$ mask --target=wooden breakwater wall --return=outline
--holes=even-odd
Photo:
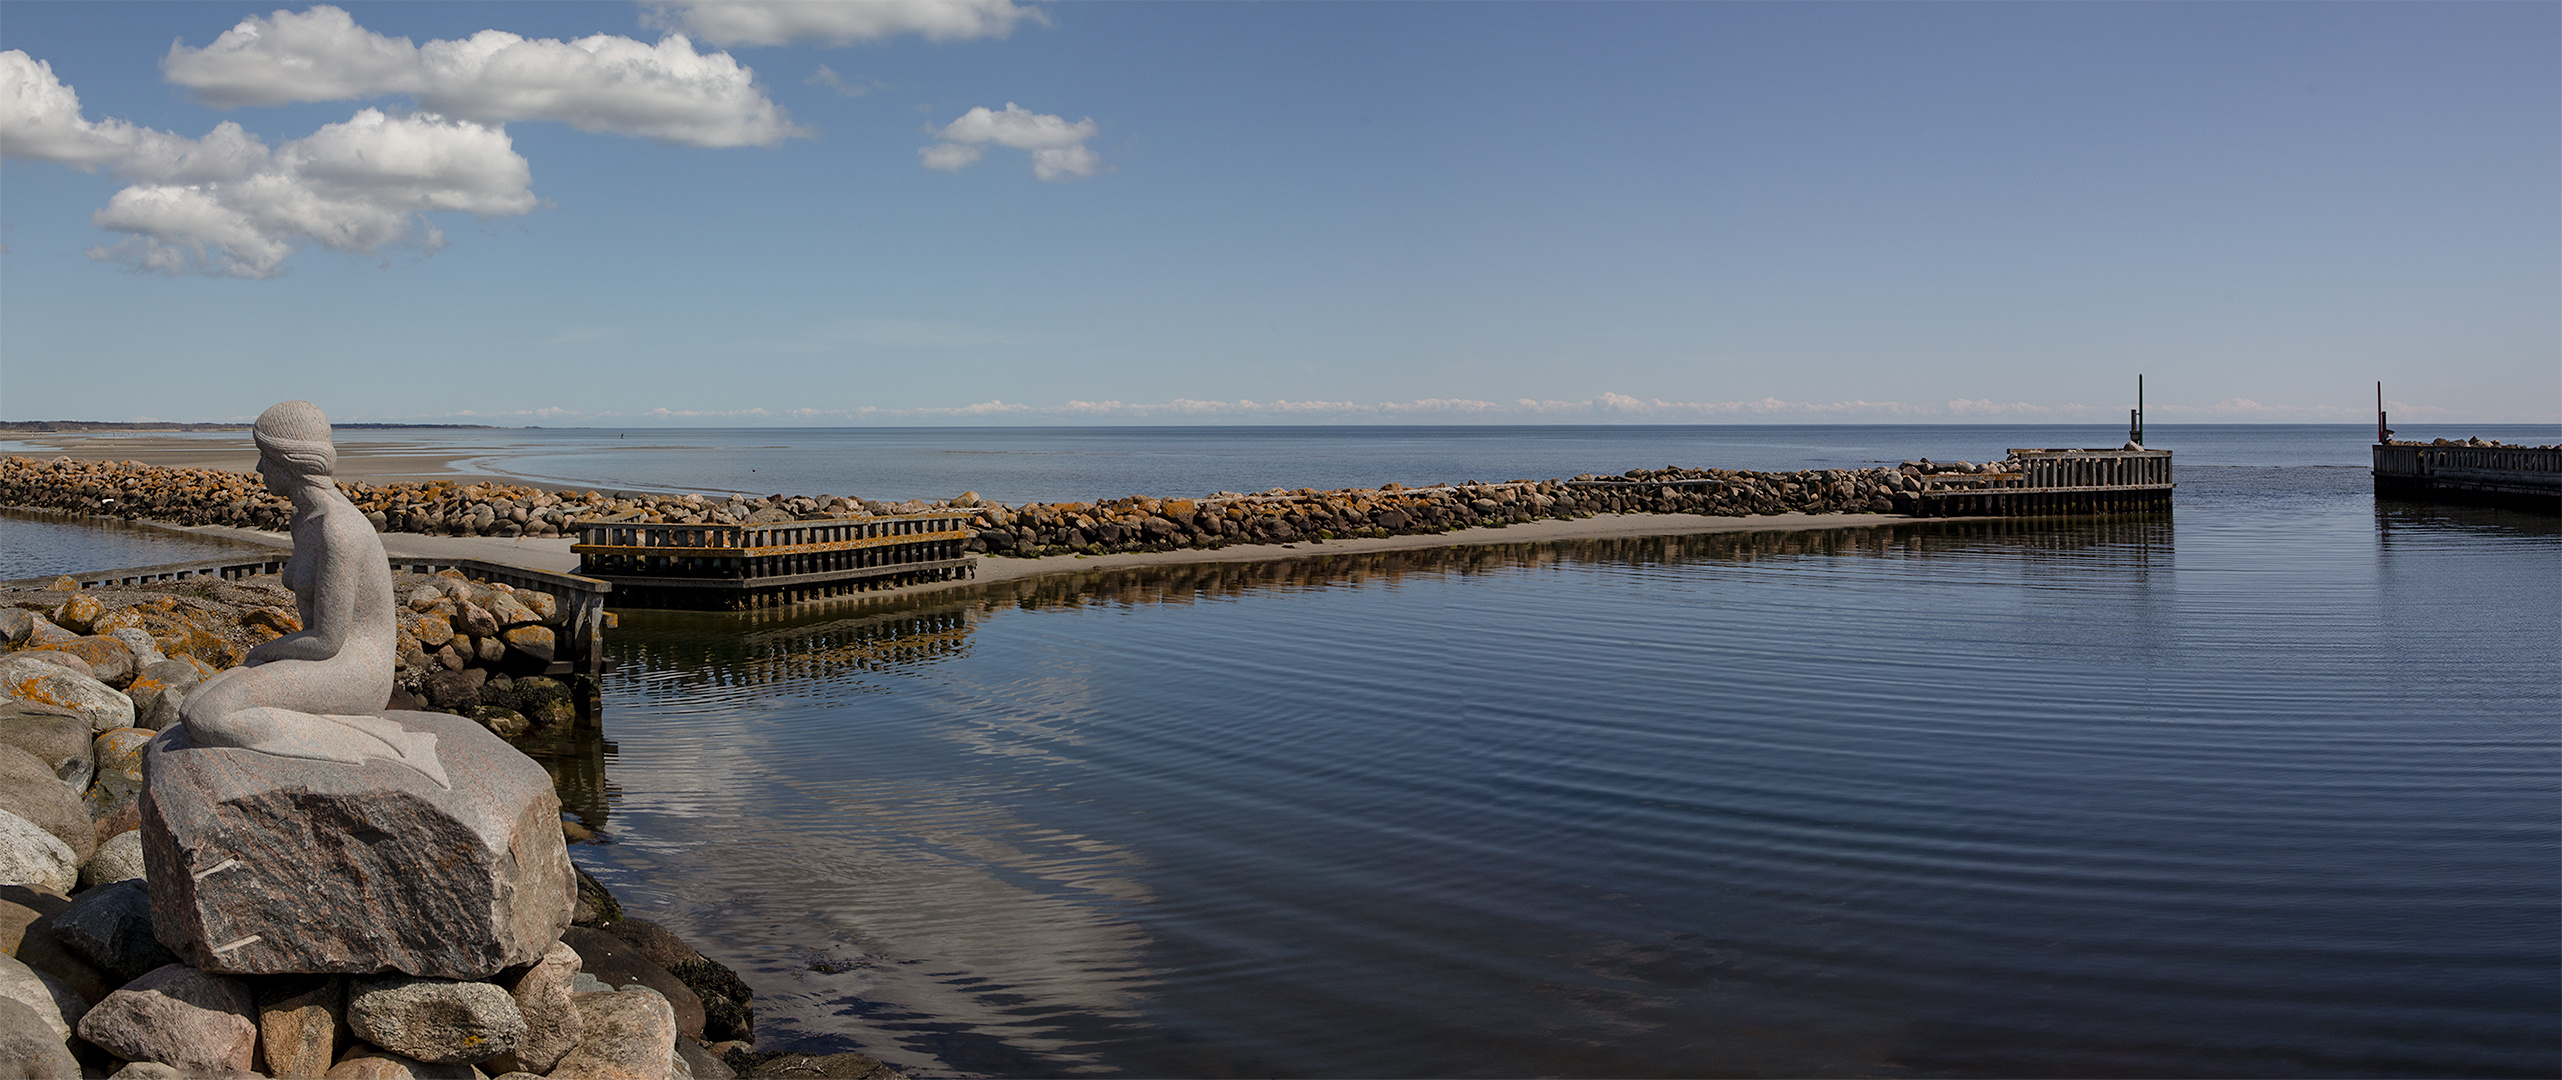
[[[1927,462],[1906,464],[1923,483],[1915,498],[1917,517],[1975,516],[2035,517],[2040,516],[2168,512],[2175,488],[2171,451],[2131,447],[2116,449],[2011,449],[2007,460],[1986,467],[1934,468]]]
[[[2443,440],[2431,443],[2403,442],[2378,443],[2372,447],[2374,491],[2377,496],[2429,501],[2502,506],[2551,514],[2562,514],[2562,446],[2527,447],[2469,441],[2461,443]]]
[[[939,513],[756,524],[671,524],[646,522],[630,516],[574,522],[582,574],[614,584],[620,605],[642,607],[741,610],[971,575],[972,510]]]

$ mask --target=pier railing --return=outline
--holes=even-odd
[[[972,563],[964,545],[974,536],[971,510],[896,516],[745,524],[642,522],[632,515],[574,521],[579,540],[570,549],[581,557],[581,573],[617,584],[618,602],[633,606],[747,608],[908,583],[969,576]]]

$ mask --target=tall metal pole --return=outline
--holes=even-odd
[[[2143,407],[2144,403],[2143,375],[2139,373],[2138,380],[2138,401],[2136,407],[2130,411],[2130,430],[2129,441],[2140,448],[2144,443]]]
[[[2377,441],[2379,445],[2389,442],[2390,432],[2387,426],[2380,380],[2376,384],[2377,422]]]

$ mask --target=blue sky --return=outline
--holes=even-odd
[[[232,420],[298,395],[347,420],[577,424],[2120,421],[2142,371],[2156,421],[2361,421],[2378,378],[2406,421],[2562,422],[2562,4],[2462,4],[930,4],[59,4],[6,0],[0,34],[0,418]]]

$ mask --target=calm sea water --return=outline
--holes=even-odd
[[[1694,1076],[2553,1075],[2562,1066],[2562,528],[2554,518],[2375,501],[2357,429],[2156,429],[2152,443],[2181,450],[2179,508],[2169,519],[1969,524],[1459,549],[1056,578],[764,619],[626,612],[605,699],[611,747],[592,750],[571,798],[606,834],[573,852],[640,914],[666,922],[754,984],[765,1046],[861,1049],[921,1075]],[[1536,433],[1478,443],[1504,467],[1462,467],[1440,431],[1399,433],[1368,463],[1360,432],[1268,434],[1267,455],[1303,442],[1313,464],[1286,480],[1287,460],[1220,460],[1221,433],[1150,485],[1135,465],[1029,497],[1524,476],[1669,464],[1776,466],[1995,454],[2010,446],[2104,444],[2106,431],[1854,429],[1780,431],[1642,431],[1568,462]],[[1128,433],[1115,461],[1154,460],[1172,435]],[[786,440],[778,460],[820,461],[838,453]],[[2482,429],[2471,433],[2551,443],[2552,429]],[[689,487],[632,467],[630,486]]]

